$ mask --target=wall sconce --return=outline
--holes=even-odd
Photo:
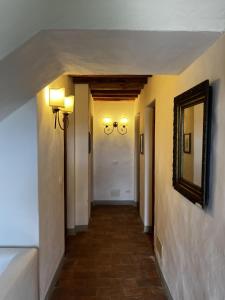
[[[105,126],[104,128],[104,132],[106,135],[110,135],[114,130],[116,128],[118,133],[122,135],[128,134],[127,133],[127,127],[128,119],[126,118],[121,118],[120,122],[115,122],[117,121],[112,122],[112,119],[107,117],[103,119],[103,122]]]
[[[50,105],[55,116],[54,127],[56,129],[58,121],[59,128],[63,130],[68,127],[68,115],[72,113],[73,112],[74,104],[74,96],[65,97],[65,90],[64,88],[56,89],[51,89],[50,87],[49,92],[49,107]],[[63,120],[64,126],[61,125],[59,113],[61,111],[63,115]]]
[[[58,89],[54,89],[50,88],[49,91],[49,104],[52,108],[54,114],[55,113],[59,111],[59,108],[63,108],[64,107],[65,89],[63,88]]]
[[[74,96],[70,95],[72,96],[65,97],[64,100],[64,107],[60,109],[64,114],[71,114],[73,112],[74,106]]]

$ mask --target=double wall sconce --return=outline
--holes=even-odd
[[[104,133],[107,135],[111,135],[109,134],[113,133],[114,129],[116,129],[119,134],[123,135],[127,134],[127,127],[128,119],[124,117],[125,118],[121,118],[120,122],[114,121],[113,123],[111,118],[106,117],[106,118],[103,119],[104,129]]]
[[[52,108],[53,114],[55,115],[54,128],[56,128],[58,122],[59,127],[63,130],[68,127],[68,115],[72,113],[73,112],[74,104],[74,96],[65,97],[65,89],[63,88],[56,89],[50,88],[49,91],[49,104]],[[61,112],[63,115],[63,120],[64,126],[61,125],[59,113]]]

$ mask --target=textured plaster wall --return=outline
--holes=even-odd
[[[134,196],[134,103],[124,101],[119,103],[112,101],[108,102],[98,101],[94,101],[94,200],[129,200],[134,201],[135,197]],[[105,135],[104,132],[103,117],[111,117],[113,121],[119,121],[122,116],[129,118],[128,127],[128,133],[123,136],[118,134],[116,130],[110,135]]]
[[[38,246],[39,239],[38,216],[38,180],[37,176],[38,172],[37,159],[37,133],[36,102],[33,98],[5,119],[0,122],[0,147],[1,151],[0,160],[0,188],[1,192],[0,203],[0,246]]]
[[[224,119],[225,101],[225,38],[223,37],[212,47],[179,76],[154,76],[146,87],[141,99],[144,107],[154,99],[156,100],[156,165],[155,176],[156,182],[155,186],[156,192],[156,224],[155,231],[162,244],[162,259],[159,258],[161,268],[174,300],[223,300],[225,293],[225,270],[224,266],[225,252],[224,232],[225,226],[225,203],[224,198],[225,193],[224,180],[225,176],[224,159],[224,137],[225,123]],[[213,118],[211,156],[210,201],[207,209],[203,210],[193,204],[172,188],[172,162],[173,140],[173,97],[181,93],[208,78],[213,86]]]
[[[40,297],[41,300],[44,298],[62,257],[64,253],[64,168],[64,157],[63,132],[58,128],[54,130],[54,117],[52,111],[47,102],[49,87],[56,88],[65,87],[67,96],[73,93],[73,85],[67,76],[62,76],[53,82],[48,86],[39,92],[37,96],[38,118],[38,182],[39,204],[39,228],[40,232],[39,237],[39,265]]]

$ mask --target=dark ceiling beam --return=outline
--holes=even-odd
[[[148,77],[150,77],[150,75],[106,75],[108,76],[101,75],[95,76],[90,75],[86,75],[82,76],[72,76],[74,84],[81,84],[85,83],[90,84],[105,83],[121,83],[134,82],[142,84],[146,84],[147,82]]]
[[[138,95],[140,93],[140,89],[134,90],[93,90],[95,89],[91,90],[91,93],[94,95],[103,95],[101,94],[106,95]]]
[[[93,98],[95,102],[96,101],[133,101],[136,99],[134,98],[128,98],[130,99],[126,98]]]
[[[135,82],[127,82],[125,83],[119,82],[115,83],[90,83],[90,89],[93,90],[141,90],[144,86],[144,84]]]
[[[126,95],[128,96],[120,95],[116,96],[112,95],[99,95],[101,96],[97,95],[92,95],[93,98],[106,98],[110,99],[111,98],[116,99],[121,98],[128,99],[132,99],[130,98],[134,99],[138,97],[138,94],[137,96],[135,95]]]
[[[123,97],[125,98],[130,97],[134,97],[132,98],[136,97],[136,94],[101,94],[95,95],[97,94],[92,94],[93,97]]]
[[[136,98],[136,97],[132,95],[133,96],[122,96],[124,95],[118,96],[106,96],[102,95],[104,96],[93,96],[93,98],[100,98],[98,99],[103,98],[112,98],[116,99],[120,98],[121,100],[121,98],[125,99]]]
[[[93,99],[99,101],[118,101],[131,100],[135,100],[138,96],[151,75],[106,75],[108,76],[102,75],[96,75],[98,76],[91,75],[83,76],[71,76],[74,84],[88,84],[92,95]]]
[[[138,94],[129,94],[123,95],[125,94],[116,94],[118,95],[112,94],[92,94],[93,97],[103,97],[108,98],[113,97],[117,98],[122,97],[131,98],[129,97],[134,98],[138,97]]]
[[[133,97],[93,97],[94,101],[126,101],[135,100],[135,98]]]

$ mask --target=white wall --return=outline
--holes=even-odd
[[[89,121],[89,88],[87,84],[76,84],[75,87],[75,226],[87,226],[89,221],[89,213],[90,209],[89,200],[89,164],[88,143]]]
[[[161,268],[174,300],[223,300],[225,293],[225,271],[224,267],[225,247],[224,235],[225,223],[225,187],[224,183],[225,173],[224,148],[225,140],[224,136],[225,124],[224,112],[225,108],[225,37],[223,37],[191,66],[178,76],[154,76],[146,87],[141,99],[144,107],[156,98],[156,181],[155,185],[156,193],[156,223],[155,232],[162,244],[162,259],[159,258]],[[206,79],[209,79],[213,87],[213,118],[211,158],[210,202],[207,209],[203,210],[193,204],[172,188],[172,180],[173,127],[173,101],[174,97]]]
[[[134,102],[124,101],[123,102],[109,101],[105,102],[101,101],[94,101],[94,200],[125,200],[134,201],[134,123]],[[122,137],[116,130],[110,135],[104,134],[103,117],[111,117],[113,121],[119,121],[122,116],[129,118],[128,127],[128,133]]]
[[[1,151],[0,160],[0,189],[1,193],[0,202],[0,246],[37,246],[39,241],[38,214],[38,205],[37,150],[37,129],[36,106],[36,100],[32,99],[9,116],[0,123],[0,147]]]
[[[53,82],[47,87],[39,92],[37,97],[38,117],[38,172],[39,212],[39,219],[40,237],[39,254],[40,274],[39,272],[40,290],[40,300],[45,299],[44,298],[58,266],[64,254],[64,156],[63,133],[59,128],[54,129],[54,118],[52,110],[47,104],[49,87],[56,88],[65,87],[67,95],[73,94],[73,85],[67,76],[62,76]]]

